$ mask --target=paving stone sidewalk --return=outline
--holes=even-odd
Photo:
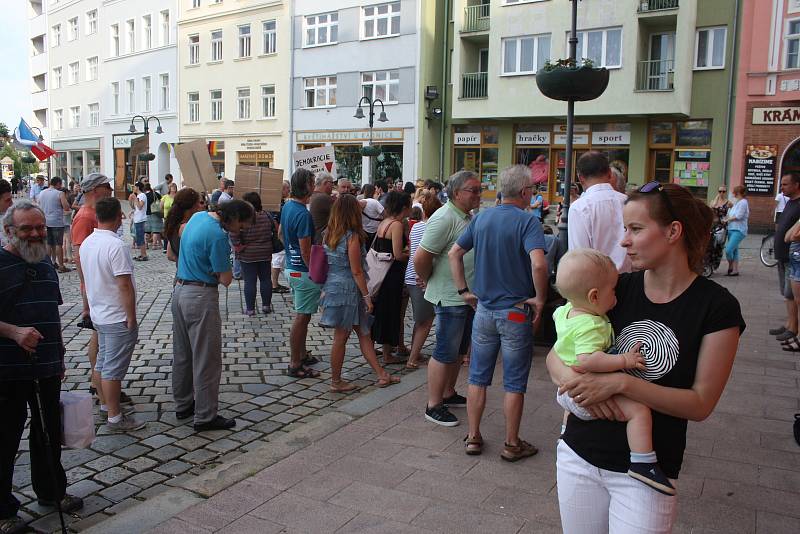
[[[503,436],[502,395],[500,386],[491,387],[482,431],[487,444],[483,456],[469,457],[463,454],[464,425],[447,429],[424,422],[421,411],[425,401],[424,386],[369,413],[228,489],[210,492],[210,498],[178,506],[183,510],[150,531],[158,534],[198,532],[263,533],[358,533],[488,532],[505,533],[541,533],[560,532],[555,482],[555,450],[561,414],[554,401],[554,386],[545,378],[544,349],[538,348],[536,354],[522,425],[522,436],[539,447],[539,455],[512,465],[499,460]],[[761,266],[755,256],[758,241],[753,237],[746,242],[740,278],[714,277],[739,297],[748,324],[729,384],[714,414],[706,422],[689,424],[688,447],[679,484],[679,513],[675,533],[718,534],[738,533],[789,534],[800,533],[800,449],[792,438],[793,415],[800,410],[800,360],[796,353],[783,352],[766,331],[782,320],[785,306],[777,294],[776,270]],[[128,522],[149,512],[144,505],[128,514]],[[117,532],[113,519],[94,531]],[[463,421],[465,410],[457,410]]]
[[[223,372],[220,397],[220,414],[238,419],[234,430],[196,433],[188,420],[179,423],[175,417],[171,388],[172,335],[171,290],[175,267],[160,250],[150,250],[148,262],[136,262],[137,308],[140,327],[139,341],[123,388],[134,400],[138,417],[148,421],[147,428],[127,434],[108,435],[104,431],[104,419],[97,414],[98,436],[91,448],[62,451],[62,462],[67,474],[69,493],[85,498],[85,508],[65,518],[71,530],[80,531],[167,490],[171,485],[188,481],[227,461],[316,420],[340,405],[374,389],[375,376],[361,355],[353,336],[346,352],[345,377],[362,388],[352,395],[329,393],[329,363],[331,333],[311,322],[307,347],[324,362],[314,367],[322,372],[320,379],[297,380],[286,376],[289,330],[293,316],[290,295],[273,295],[274,314],[248,317],[243,314],[243,282],[234,281],[228,290],[220,289],[220,305],[223,321]],[[62,389],[88,391],[89,366],[86,348],[90,333],[77,327],[82,309],[77,272],[59,275],[64,304],[60,309],[66,352],[66,377]],[[31,520],[32,528],[46,533],[59,529],[58,517],[51,509],[38,506],[31,484],[28,432],[26,428],[14,469],[13,491],[22,504],[21,516]],[[401,365],[388,366],[390,372],[401,373]]]

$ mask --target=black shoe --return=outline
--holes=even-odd
[[[226,430],[235,427],[236,423],[235,419],[231,418],[229,419],[218,415],[216,418],[208,422],[199,424],[194,424],[194,429],[197,431]]]
[[[776,340],[781,341],[786,341],[793,338],[793,337],[797,335],[796,333],[789,330],[785,330],[782,334],[776,335]]]
[[[449,407],[465,407],[467,404],[467,400],[465,397],[454,392],[455,393],[451,396],[443,399],[444,406]]]
[[[60,503],[61,511],[65,513],[69,513],[80,509],[84,506],[83,499],[67,494],[65,494]],[[38,499],[38,504],[42,506],[51,507],[55,507],[56,505],[55,501],[51,501],[44,499]]]
[[[440,404],[431,408],[426,407],[425,414],[425,419],[431,422],[442,426],[451,427],[457,426],[459,423],[458,418],[451,413],[444,404]]]
[[[125,404],[129,405],[133,403],[132,399],[123,391],[120,392],[120,396],[119,403],[121,404]]]
[[[176,417],[180,420],[189,418],[193,416],[195,412],[195,406],[194,401],[191,406],[188,410],[182,411],[176,411]]]
[[[23,519],[16,515],[12,517],[0,519],[0,534],[18,534],[28,530],[27,522]]]
[[[784,325],[780,327],[774,329],[770,329],[768,332],[769,334],[775,336],[783,334],[787,330]]]
[[[640,481],[661,493],[667,495],[675,495],[676,491],[657,463],[631,463],[629,468],[628,475]]]

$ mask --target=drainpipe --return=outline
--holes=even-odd
[[[729,183],[728,171],[729,169],[729,162],[733,152],[736,148],[732,146],[731,133],[731,125],[734,114],[735,99],[733,97],[734,86],[736,75],[738,69],[739,43],[739,16],[741,0],[735,0],[734,9],[734,18],[733,37],[734,49],[732,57],[732,65],[729,73],[728,86],[729,99],[727,113],[725,129],[725,134],[726,144],[728,148],[723,161],[723,170],[722,183],[727,187]]]
[[[442,118],[440,136],[439,165],[439,182],[444,184],[444,167],[445,169],[444,159],[446,127],[447,105],[447,81],[449,49],[449,38],[450,20],[451,0],[445,0],[444,17],[443,29],[444,31],[444,43],[442,55]]]
[[[294,171],[293,166],[293,157],[294,147],[293,138],[294,134],[293,125],[294,101],[294,58],[295,54],[294,50],[295,28],[295,2],[288,2],[291,6],[290,11],[290,71],[289,103],[288,144],[288,160],[287,165],[290,175]]]

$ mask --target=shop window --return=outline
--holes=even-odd
[[[361,145],[351,144],[344,144],[342,145],[334,145],[334,152],[336,163],[338,177],[342,178],[346,178],[354,184],[360,184],[362,181],[362,164]],[[301,149],[315,148],[323,145],[303,145]]]
[[[83,155],[83,151],[69,151],[70,167],[70,176],[75,180],[80,180],[83,176],[83,164],[84,160]]]
[[[390,180],[395,181],[402,178],[402,169],[403,145],[380,145],[382,152],[374,158],[374,175],[373,182],[376,180]]]
[[[697,121],[686,121],[677,123],[677,134],[676,145],[680,147],[709,147],[711,144],[711,129],[712,121],[708,120],[699,120]]]
[[[86,152],[87,164],[87,173],[100,173],[100,151],[91,150]]]
[[[524,165],[530,168],[533,180],[538,186],[541,193],[545,196],[548,190],[550,167],[549,155],[550,151],[549,147],[516,147],[514,163]]]
[[[686,187],[695,195],[701,198],[706,198],[711,172],[712,120],[692,120],[672,122],[666,121],[651,123],[649,139],[650,143],[649,172],[648,180],[657,180],[664,183],[674,183]]]
[[[674,145],[674,122],[657,122],[650,125],[650,145]]]
[[[62,151],[53,156],[55,164],[55,168],[53,170],[55,176],[67,176],[67,159],[68,153]]]
[[[499,133],[499,128],[495,126],[467,125],[459,125],[454,127],[454,133],[479,133],[479,144],[454,147],[454,169],[473,171],[479,175],[484,194],[488,198],[494,198],[497,190],[498,158],[498,150],[497,146]]]

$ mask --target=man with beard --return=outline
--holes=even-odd
[[[14,462],[25,425],[29,404],[31,409],[30,446],[32,484],[40,506],[54,507],[59,500],[63,512],[71,512],[81,508],[84,502],[79,498],[66,494],[66,475],[60,461],[61,422],[59,404],[61,378],[64,372],[64,350],[58,306],[62,303],[57,274],[47,255],[45,214],[27,198],[8,209],[1,221],[8,243],[0,252],[0,381],[0,413],[4,413],[4,429],[0,436],[0,532],[11,534],[24,531],[26,527],[24,520],[16,515],[21,504],[12,493]],[[34,388],[34,379],[38,379],[41,391],[42,409],[51,447],[46,449]],[[31,356],[34,352],[36,357],[35,364]]]

